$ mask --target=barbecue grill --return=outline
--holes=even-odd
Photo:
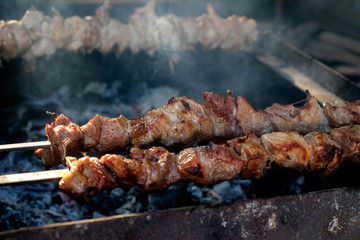
[[[91,199],[90,205],[79,206],[57,187],[57,181],[62,170],[61,165],[51,172],[55,174],[45,178],[49,173],[33,155],[33,151],[15,151],[10,153],[2,152],[0,168],[7,179],[1,178],[1,212],[10,218],[6,221],[2,218],[0,237],[6,239],[27,239],[59,237],[77,238],[84,237],[95,239],[104,238],[180,238],[213,239],[238,237],[279,239],[287,237],[308,238],[352,238],[359,235],[357,201],[359,194],[357,174],[360,169],[356,166],[344,166],[325,180],[313,174],[304,174],[279,167],[269,170],[264,178],[256,181],[242,180],[238,177],[228,182],[206,187],[180,182],[162,193],[148,194],[134,187],[128,194],[120,189]],[[0,74],[2,80],[1,99],[1,144],[46,140],[43,126],[53,120],[46,115],[46,111],[65,114],[78,123],[84,123],[98,113],[110,117],[117,117],[120,113],[129,118],[136,117],[162,105],[172,96],[188,96],[201,102],[201,92],[208,91],[224,92],[231,88],[236,96],[244,96],[257,108],[265,108],[276,102],[283,104],[294,103],[306,98],[306,89],[322,103],[328,102],[334,105],[343,105],[345,101],[360,100],[359,86],[335,71],[271,32],[264,31],[261,24],[258,39],[245,51],[205,50],[198,46],[194,50],[184,51],[158,50],[151,56],[142,51],[134,55],[128,48],[118,56],[113,52],[103,55],[96,51],[86,54],[58,51],[49,57],[41,57],[30,63],[18,58],[3,62]],[[54,0],[53,4],[64,17],[93,15],[99,4],[70,1],[63,4]],[[198,16],[204,13],[205,8],[190,8],[175,1],[158,1],[155,9],[162,14],[173,13],[179,16]],[[131,2],[112,4],[111,17],[125,22],[133,10],[145,4]],[[223,17],[235,13],[239,15],[246,14],[258,20],[251,10],[256,4],[244,9],[229,9],[215,3],[214,7]],[[28,6],[22,5],[16,13],[0,11],[4,18],[20,19]],[[39,1],[33,5],[50,16],[50,7]],[[31,172],[25,180],[15,174],[11,180],[9,173]],[[65,6],[72,7],[72,11],[65,11]],[[5,10],[11,7],[3,3]]]

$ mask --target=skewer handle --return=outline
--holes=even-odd
[[[36,142],[20,143],[11,144],[8,144],[0,145],[0,152],[7,151],[13,151],[24,150],[28,150],[42,148],[50,148],[51,144],[49,141],[40,141]]]
[[[60,169],[58,170],[53,170],[43,171],[24,173],[20,173],[4,175],[0,175],[0,186],[15,185],[34,183],[36,183],[48,181],[57,181],[61,179],[64,172],[70,171],[67,169]]]

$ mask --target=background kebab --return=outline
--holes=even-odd
[[[139,8],[128,18],[128,25],[109,17],[109,12],[111,8],[110,1],[106,1],[103,5],[96,10],[96,15],[83,18],[75,16],[64,19],[54,8],[54,17],[47,16],[34,8],[29,9],[21,20],[0,21],[0,59],[9,60],[20,56],[28,61],[41,56],[50,56],[58,50],[63,49],[68,51],[90,53],[95,50],[105,54],[115,50],[118,55],[128,48],[134,55],[141,50],[152,56],[158,49],[165,49],[171,51],[193,50],[199,44],[205,49],[211,50],[219,47],[225,50],[245,50],[257,37],[257,28],[255,20],[233,15],[225,19],[217,15],[211,4],[206,4],[208,13],[198,17],[181,18],[172,14],[157,16],[154,1],[148,2],[145,7]]]

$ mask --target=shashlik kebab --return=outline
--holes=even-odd
[[[191,146],[205,145],[212,141],[217,142],[231,139],[251,133],[260,136],[265,133],[276,132],[295,131],[304,134],[314,131],[327,131],[334,127],[355,124],[360,124],[360,101],[348,103],[346,107],[334,107],[327,103],[322,109],[315,98],[308,93],[305,105],[301,107],[289,105],[274,104],[264,110],[255,110],[244,97],[238,97],[236,101],[232,91],[228,90],[227,94],[208,92],[202,94],[204,101],[203,105],[188,97],[174,97],[169,100],[168,104],[160,108],[155,109],[140,117],[128,120],[122,115],[117,118],[110,118],[97,115],[86,124],[82,126],[75,124],[63,115],[59,115],[52,124],[46,124],[46,134],[51,145],[50,149],[37,149],[34,154],[48,166],[54,166],[65,162],[65,156],[74,156],[83,152],[91,152],[101,155],[111,153],[122,153],[132,147],[145,147],[158,145],[182,149]]]
[[[263,176],[266,169],[271,167],[271,161],[280,166],[308,172],[317,171],[326,176],[338,169],[341,163],[350,161],[359,163],[360,151],[360,125],[333,128],[330,132],[311,132],[304,136],[296,132],[278,132],[263,134],[259,139],[252,133],[228,141],[223,145],[212,145],[192,147],[183,150],[176,154],[172,153],[161,147],[153,147],[149,149],[131,148],[129,159],[121,155],[106,154],[100,158],[86,156],[79,159],[72,157],[66,157],[67,164],[70,170],[64,173],[59,183],[60,188],[70,193],[79,199],[85,198],[103,190],[111,190],[116,187],[128,189],[134,186],[138,186],[147,191],[160,191],[179,181],[186,181],[208,185],[231,179],[239,174],[244,178],[259,178]]]
[[[257,31],[256,20],[248,19],[244,16],[240,17],[232,15],[225,19],[217,15],[211,4],[207,4],[207,13],[198,17],[181,18],[172,14],[157,16],[154,8],[155,2],[148,2],[145,7],[139,8],[129,17],[128,25],[109,17],[110,2],[106,1],[103,5],[96,9],[96,15],[82,18],[78,16],[64,18],[54,9],[55,14],[52,18],[33,8],[29,9],[20,20],[0,21],[0,59],[9,60],[20,56],[27,60],[42,56],[50,56],[60,49],[76,52],[81,51],[88,53],[97,50],[105,55],[114,49],[119,55],[126,49],[130,49],[133,55],[142,50],[152,56],[159,48],[176,51],[190,50],[199,44],[205,49],[214,49],[218,47],[222,49],[243,50],[250,44],[257,39]]]

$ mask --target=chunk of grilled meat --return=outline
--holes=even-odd
[[[297,131],[304,134],[309,132],[318,130],[322,131],[329,130],[328,125],[327,115],[325,115],[323,110],[317,102],[316,98],[307,93],[307,99],[305,105],[302,107],[296,107],[292,105],[282,105],[276,103],[264,110],[255,110],[244,97],[238,97],[237,102],[237,109],[236,117],[244,134],[252,132],[259,136],[265,133],[280,131]]]
[[[172,153],[161,147],[153,147],[147,150],[137,148],[133,148],[130,153],[130,158],[120,155],[104,155],[100,159],[85,157],[78,160],[71,157],[67,157],[70,172],[65,174],[60,183],[60,187],[80,198],[93,194],[94,191],[109,190],[116,186],[112,178],[112,172],[116,178],[116,185],[127,189],[132,186],[139,186],[147,191],[160,191],[179,181],[188,181],[208,185],[231,179],[240,173],[242,178],[259,178],[264,175],[265,169],[270,168],[272,162],[284,167],[291,168],[302,171],[316,171],[326,177],[337,169],[343,161],[359,162],[360,150],[360,125],[346,126],[326,132],[311,132],[304,136],[296,132],[278,132],[263,134],[259,140],[253,133],[227,141],[226,145],[213,145],[193,147],[183,150],[177,154]]]
[[[332,129],[330,133],[334,140],[339,143],[340,146],[343,151],[343,158],[347,161],[354,162],[360,164],[360,127],[359,125],[356,125],[352,126],[346,126]]]
[[[149,145],[154,143],[158,143],[164,146],[172,146],[176,145],[187,146],[194,144],[207,144],[214,136],[226,138],[228,122],[225,117],[216,118],[221,124],[221,126],[216,124],[211,113],[198,102],[188,97],[174,97],[169,100],[168,104],[161,108],[153,110],[146,114],[138,118],[130,120],[128,126],[131,145],[140,147]],[[215,132],[215,124],[217,128]]]
[[[202,94],[204,101],[203,105],[188,97],[174,97],[170,99],[167,105],[149,112],[141,117],[129,120],[122,115],[118,118],[108,118],[97,115],[86,124],[80,127],[71,122],[66,116],[59,115],[55,122],[46,126],[47,134],[52,145],[50,150],[40,149],[35,152],[36,156],[41,159],[45,165],[53,166],[64,162],[65,156],[74,156],[79,153],[90,151],[101,155],[109,153],[119,153],[130,147],[144,147],[158,144],[167,147],[176,147],[182,149],[187,147],[207,144],[211,141],[222,141],[252,133],[257,136],[274,131],[295,131],[305,134],[312,131],[321,131],[330,130],[327,119],[332,119],[336,115],[355,115],[360,119],[360,114],[345,107],[341,108],[333,107],[336,111],[332,113],[329,107],[324,111],[319,105],[314,97],[308,94],[305,105],[301,107],[296,107],[292,105],[285,105],[275,104],[263,110],[255,110],[244,97],[240,97],[235,101],[232,91],[228,91],[226,95],[207,91]],[[350,123],[360,124],[360,122],[354,121]],[[339,122],[336,126],[341,125]]]
[[[97,115],[86,124],[80,127],[83,134],[82,150],[87,151],[92,151],[90,152],[101,154],[109,152],[116,152],[120,151],[124,149],[128,146],[129,142],[128,131],[128,121],[122,114],[118,118],[114,118],[102,117]]]
[[[106,189],[110,190],[116,187],[116,180],[111,174],[108,169],[101,165],[98,158],[86,156],[86,157],[79,159],[79,160],[73,157],[67,157],[68,165],[71,167],[69,172],[64,173],[63,177],[60,183],[61,188],[68,190],[71,194],[76,195],[82,195],[85,193],[89,196],[94,195],[100,191]]]
[[[168,49],[179,51],[193,49],[200,43],[204,49],[213,49],[218,47],[222,49],[243,50],[257,39],[257,28],[255,20],[233,15],[226,19],[224,19],[216,14],[212,6],[208,3],[207,8],[208,13],[198,17],[181,18],[172,14],[160,16],[156,14],[154,1],[147,3],[146,7],[138,8],[129,18],[127,25],[109,17],[110,2],[106,1],[103,5],[96,10],[96,15],[84,17],[75,16],[64,19],[57,11],[53,9],[56,14],[52,18],[33,8],[29,9],[20,21],[0,21],[0,59],[9,60],[19,56],[28,60],[42,56],[51,55],[60,49],[76,52],[82,51],[88,53],[97,50],[105,55],[114,49],[119,55],[126,49],[130,49],[133,55],[142,50],[152,56],[159,49]]]
[[[246,164],[246,168],[241,171],[241,177],[245,179],[260,178],[262,177],[266,168],[268,160],[268,155],[264,147],[261,143],[260,139],[258,139],[252,132],[243,137],[240,137],[227,141],[227,145],[235,150],[239,154]]]
[[[347,107],[339,107],[331,106],[330,104],[326,103],[324,107],[324,111],[329,121],[329,125],[332,127],[337,127],[346,125],[359,124],[360,124],[360,100],[356,100],[358,101],[350,102],[346,102]]]
[[[42,160],[45,165],[49,166],[53,166],[57,165],[61,163],[65,164],[65,162],[62,162],[66,156],[76,155],[83,147],[84,137],[80,127],[77,125],[71,122],[68,118],[63,115],[59,115],[51,125],[47,124],[45,128],[48,139],[51,143],[50,149],[38,149],[35,151],[35,155]]]

